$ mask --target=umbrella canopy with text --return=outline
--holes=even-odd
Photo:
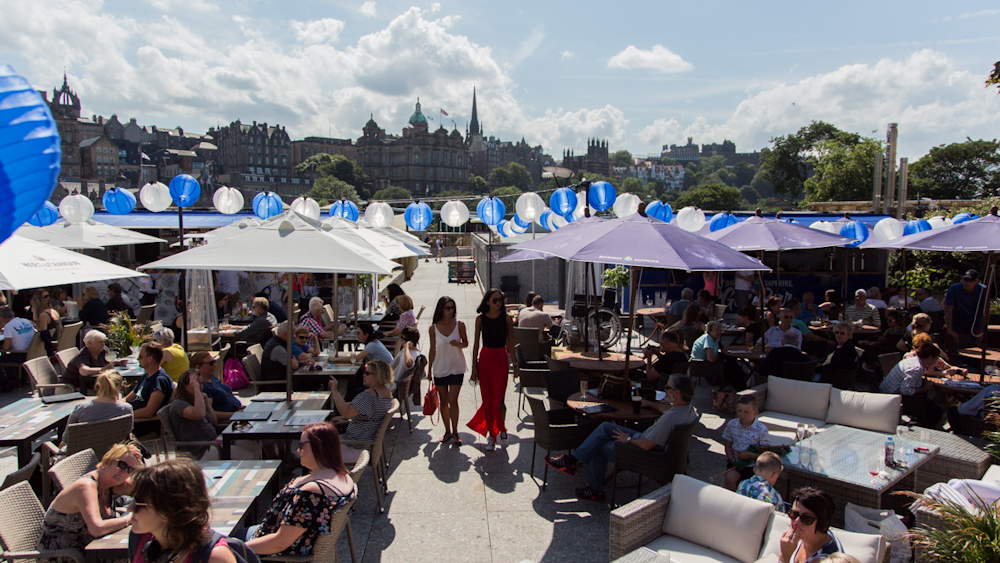
[[[50,230],[95,245],[104,247],[126,245],[153,243],[166,243],[166,240],[91,220],[83,222],[59,222],[41,229]]]
[[[95,250],[104,249],[101,246],[89,243],[80,239],[69,236],[57,231],[42,227],[38,227],[26,224],[16,230],[14,234],[29,239],[66,249],[77,250],[86,249]]]
[[[145,276],[145,274],[132,270],[70,250],[14,235],[0,245],[0,290],[17,290],[49,286]]]
[[[799,249],[811,249],[842,246],[854,242],[854,239],[779,220],[755,216],[734,225],[706,234],[705,238],[719,242],[732,249],[744,252],[755,251],[781,251]]]

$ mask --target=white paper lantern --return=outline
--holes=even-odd
[[[833,234],[840,234],[838,226],[833,223],[828,221],[820,220],[821,221],[816,221],[811,224],[810,228],[826,232]]]
[[[514,236],[512,235],[516,234],[513,229],[515,226],[513,221],[507,221],[502,228],[502,233],[501,231],[502,236],[507,237]]]
[[[877,242],[881,242],[891,240],[902,236],[904,227],[903,223],[894,218],[888,217],[877,222],[873,229],[873,234],[872,238]]]
[[[459,201],[448,201],[442,207],[440,212],[442,221],[447,225],[454,228],[462,226],[469,220],[470,214],[468,207],[463,203]]]
[[[66,197],[60,202],[59,207],[60,214],[64,217],[66,221],[72,223],[85,222],[93,216],[95,209],[93,204],[90,199],[80,194],[74,194]]]
[[[371,225],[376,228],[385,228],[391,224],[394,216],[391,206],[384,202],[373,202],[368,205],[365,211],[365,220]]]
[[[556,214],[547,207],[545,207],[540,215],[534,221],[537,225],[544,228],[549,229],[548,220],[550,216]],[[542,222],[544,218],[545,223]],[[548,215],[545,213],[548,212]]]
[[[515,209],[518,216],[525,221],[534,221],[542,212],[545,208],[545,203],[536,192],[525,193],[518,197],[515,204]]]
[[[577,206],[573,213],[574,219],[579,219],[585,217],[585,211],[586,205],[587,195],[585,191],[581,191],[577,193]]]
[[[528,231],[528,226],[522,227],[519,226],[516,221],[509,221],[510,229],[513,234],[522,234]],[[530,223],[527,224],[530,225]]]
[[[291,210],[309,218],[318,221],[320,217],[321,212],[319,204],[313,199],[309,197],[299,197],[294,200],[291,205]]]
[[[633,194],[627,193],[623,193],[616,198],[612,208],[617,218],[627,217],[636,213],[637,213],[639,204],[641,201],[639,197]]]
[[[703,211],[697,207],[689,206],[680,210],[677,214],[675,221],[679,227],[689,232],[694,232],[699,230],[705,225],[705,216]]]
[[[154,212],[160,212],[166,210],[173,202],[168,186],[160,182],[148,183],[140,190],[140,201],[147,210]]]
[[[213,194],[213,204],[218,211],[224,214],[234,214],[240,212],[243,208],[245,201],[241,191],[235,188],[222,186]]]
[[[562,216],[553,213],[550,217],[549,223],[553,229],[551,230],[558,230],[570,223]]]
[[[931,226],[934,230],[946,227],[952,226],[952,221],[950,218],[943,216],[938,216],[927,219],[927,221]]]

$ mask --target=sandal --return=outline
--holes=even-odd
[[[457,434],[452,437],[453,439],[453,443],[457,446],[463,446],[463,441]]]
[[[448,441],[452,438],[452,434],[448,433],[447,433],[439,439],[439,442],[443,443]]]

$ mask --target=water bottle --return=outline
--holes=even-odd
[[[895,464],[894,456],[895,450],[895,444],[892,436],[888,436],[885,443],[885,463],[886,467],[893,467]]]

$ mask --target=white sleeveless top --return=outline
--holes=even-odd
[[[466,360],[463,348],[456,347],[449,344],[453,340],[460,339],[458,322],[456,322],[455,327],[451,334],[446,336],[441,334],[436,325],[432,324],[431,329],[435,339],[435,357],[432,372],[435,377],[442,377],[465,373],[467,368]]]

